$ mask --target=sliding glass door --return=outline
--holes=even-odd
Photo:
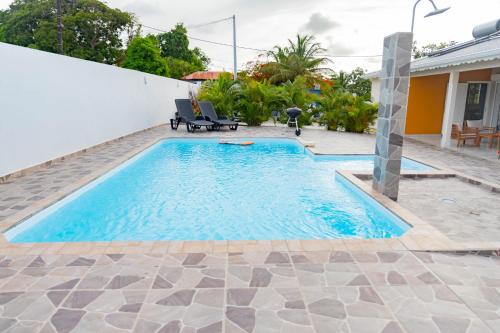
[[[484,115],[486,100],[487,91],[488,85],[485,83],[469,83],[468,88],[465,111],[464,121],[469,120],[482,120]]]

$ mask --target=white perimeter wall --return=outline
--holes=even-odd
[[[174,98],[187,98],[190,89],[196,89],[192,84],[180,81],[120,68],[39,51],[7,44],[0,43],[0,177],[128,134],[168,122],[175,112]]]

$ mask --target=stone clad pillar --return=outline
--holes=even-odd
[[[400,32],[389,36],[384,39],[384,46],[381,75],[380,101],[378,114],[376,144],[373,177],[373,188],[392,199],[397,200],[399,188],[403,139],[405,127],[409,86],[412,38],[412,33]]]

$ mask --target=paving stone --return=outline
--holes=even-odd
[[[229,289],[227,292],[227,303],[231,305],[244,306],[248,306],[254,298],[257,292],[257,288],[237,288],[233,289]]]
[[[157,304],[167,306],[188,306],[191,304],[195,291],[193,290],[182,290],[176,292],[169,296],[155,303]]]
[[[183,265],[198,265],[206,256],[206,254],[202,253],[195,253],[193,254],[189,254],[186,258],[183,263]]]
[[[4,305],[10,302],[14,299],[23,294],[22,292],[2,292],[4,293],[0,293],[0,305]]]
[[[343,303],[337,300],[329,299],[322,299],[307,305],[310,312],[315,314],[341,319],[345,319],[347,315],[346,314],[345,308]]]
[[[271,252],[268,256],[265,261],[265,264],[285,264],[290,263],[290,260],[288,254],[280,252]]]
[[[105,292],[103,291],[73,291],[65,301],[63,305],[64,307],[69,308],[80,309],[84,308]]]
[[[81,310],[60,309],[52,316],[51,321],[55,328],[58,333],[66,333],[71,331],[78,323],[85,313],[85,311]]]
[[[124,276],[118,275],[113,278],[105,288],[108,289],[119,289],[124,288],[136,282],[140,281],[143,278],[139,276]]]
[[[177,333],[181,332],[182,325],[180,321],[176,320],[166,324],[157,332],[160,333]]]
[[[226,310],[226,317],[232,322],[242,329],[247,332],[253,332],[255,325],[255,309],[252,308],[228,306]]]
[[[70,291],[49,291],[48,293],[47,291],[47,296],[53,304],[55,307],[59,306],[64,298],[68,295]]]

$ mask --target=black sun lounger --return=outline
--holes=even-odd
[[[201,127],[205,127],[209,131],[213,130],[215,126],[213,122],[200,118],[195,116],[193,108],[190,99],[176,99],[175,102],[177,110],[177,119],[171,119],[171,126],[175,131],[180,123],[185,123],[187,127],[188,132],[193,132],[198,129],[201,129]]]
[[[202,115],[204,116],[206,120],[212,121],[218,127],[216,128],[220,128],[224,126],[228,126],[230,130],[237,130],[238,126],[238,123],[234,121],[227,119],[227,117],[219,117],[216,112],[211,102],[207,101],[200,101],[199,104],[201,111]]]

